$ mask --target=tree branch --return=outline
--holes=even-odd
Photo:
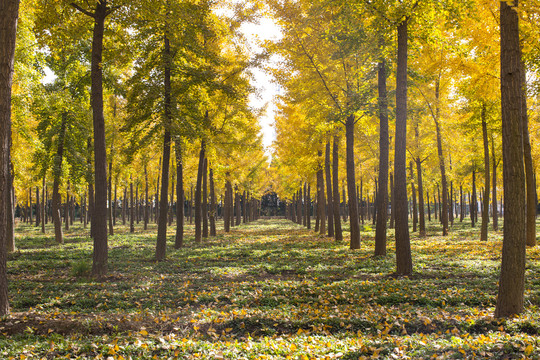
[[[90,17],[95,19],[95,15],[87,10],[84,9],[77,4],[75,3],[71,3],[70,5],[77,10],[86,15]]]

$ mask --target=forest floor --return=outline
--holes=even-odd
[[[439,237],[440,229],[432,224],[425,239],[411,234],[414,274],[408,277],[394,277],[395,260],[393,230],[389,230],[387,257],[373,257],[374,230],[366,224],[363,229],[361,251],[348,250],[348,232],[343,243],[337,243],[285,220],[263,220],[234,228],[230,234],[219,232],[216,238],[193,244],[193,226],[187,225],[185,249],[173,250],[174,228],[170,228],[167,260],[157,264],[154,260],[156,225],[143,232],[141,223],[131,235],[126,226],[117,226],[115,235],[109,237],[109,275],[98,281],[90,277],[92,242],[79,223],[65,233],[65,245],[56,244],[50,226],[44,236],[36,227],[20,224],[16,233],[17,251],[9,256],[8,269],[11,315],[0,320],[0,359],[102,358],[107,359],[322,359],[404,358],[419,359],[474,358],[497,359],[540,358],[540,251],[538,247],[529,249],[526,275],[525,314],[512,320],[493,319],[500,263],[502,232],[490,232],[489,242],[479,242],[479,227],[471,229],[470,223],[455,224],[447,237]]]

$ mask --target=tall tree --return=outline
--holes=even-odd
[[[108,250],[107,227],[107,185],[105,128],[105,124],[103,100],[103,62],[102,60],[105,20],[115,8],[110,6],[109,0],[97,0],[93,9],[85,9],[76,3],[70,4],[84,14],[90,17],[94,20],[92,43],[91,66],[91,101],[93,118],[94,138],[94,167],[95,185],[94,206],[92,220],[92,225],[94,244],[92,274],[98,277],[104,276],[107,272]]]
[[[0,9],[3,15],[0,18],[0,199],[2,199],[0,209],[0,316],[6,316],[9,312],[9,307],[8,290],[6,269],[7,251],[7,231],[8,213],[10,217],[11,209],[7,207],[11,202],[9,198],[11,194],[10,190],[11,186],[9,166],[10,160],[11,116],[11,100],[15,47],[17,27],[19,4],[19,0],[4,0],[0,5]]]
[[[513,5],[505,1],[500,1],[501,93],[503,156],[503,176],[505,215],[504,222],[502,260],[497,301],[495,311],[495,317],[508,317],[521,313],[524,307],[525,264],[526,260],[526,217],[525,176],[523,162],[523,151],[522,92],[523,83],[519,29],[519,17],[517,12],[518,0],[514,0]]]

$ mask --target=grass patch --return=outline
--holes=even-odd
[[[91,277],[92,240],[78,223],[65,233],[65,245],[55,244],[51,227],[44,236],[34,226],[18,225],[16,235],[17,251],[9,256],[8,268],[11,315],[0,321],[0,358],[138,358],[238,359],[395,358],[540,358],[538,335],[540,331],[540,253],[537,248],[528,249],[526,312],[516,319],[501,321],[493,319],[501,252],[501,233],[491,233],[488,243],[479,242],[479,229],[455,222],[448,237],[441,237],[438,225],[431,222],[427,238],[412,236],[414,274],[408,277],[393,276],[395,262],[393,230],[388,231],[388,257],[373,257],[374,231],[366,222],[360,251],[348,250],[348,224],[344,224],[345,242],[339,243],[284,220],[267,220],[235,227],[229,234],[219,232],[217,237],[196,245],[193,240],[193,227],[187,224],[185,248],[174,250],[174,228],[169,228],[167,261],[154,262],[156,225],[143,232],[141,224],[132,235],[126,227],[118,226],[109,238],[109,274],[99,281]]]

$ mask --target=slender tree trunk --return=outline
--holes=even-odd
[[[109,235],[114,235],[113,218],[113,205],[114,207],[112,200],[112,153],[111,155],[111,159],[109,162],[109,178],[108,185],[109,205],[108,209],[109,221]]]
[[[461,184],[460,185],[460,222],[463,222],[465,210],[464,205],[463,188]]]
[[[438,184],[437,187],[437,200],[438,216],[439,222],[442,223],[442,214],[441,199],[440,188]]]
[[[118,201],[117,194],[117,179],[115,180],[114,195],[114,200],[112,213],[113,223],[113,227],[116,226],[117,212]]]
[[[448,235],[449,220],[448,217],[448,189],[447,185],[446,172],[445,161],[442,146],[442,136],[440,126],[440,109],[439,105],[440,93],[439,86],[440,88],[440,74],[436,81],[435,95],[436,97],[436,111],[434,119],[435,120],[437,141],[437,148],[439,160],[439,164],[441,175],[442,197],[442,205],[440,201],[439,202],[442,206],[440,209],[440,218],[443,229],[442,230],[442,235],[444,236]]]
[[[410,165],[411,186],[412,196],[412,202],[413,222],[413,232],[417,231],[418,218],[417,201],[416,194],[416,190],[414,180],[414,176],[413,163],[411,160]]]
[[[317,201],[317,205],[319,221],[319,225],[318,229],[320,234],[323,235],[326,233],[326,222],[325,207],[326,201],[324,191],[324,185],[323,166],[321,163],[317,172],[317,193],[318,197]],[[320,150],[318,153],[318,158],[321,159],[322,157],[322,153]]]
[[[450,193],[448,202],[449,206],[449,221],[451,226],[453,226],[454,220],[454,202],[453,204],[454,198],[453,185],[453,181],[451,181],[450,184]]]
[[[93,13],[82,11],[93,18],[94,22],[91,63],[91,101],[93,116],[94,144],[94,153],[95,197],[92,215],[91,233],[93,233],[94,243],[92,274],[98,277],[104,276],[107,272],[108,252],[107,227],[107,183],[105,125],[103,99],[103,64],[102,57],[105,19],[111,10],[108,5],[108,0],[98,0]],[[79,10],[83,10],[76,5],[71,4]]]
[[[135,228],[134,227],[134,217],[135,213],[134,208],[135,210],[134,204],[134,200],[133,181],[131,176],[130,181],[130,198],[129,207],[130,213],[129,211],[130,229],[130,233],[134,233]]]
[[[495,317],[509,317],[523,312],[524,304],[525,267],[526,259],[526,192],[525,183],[526,179],[523,163],[524,156],[523,149],[523,128],[522,114],[523,78],[519,71],[523,71],[521,64],[521,54],[519,34],[519,19],[516,9],[518,5],[518,0],[514,0],[512,6],[504,1],[500,1],[501,61],[501,95],[502,117],[503,163],[503,180],[505,212],[501,272],[499,282],[499,288],[495,312]]]
[[[473,170],[472,175],[472,190],[471,211],[471,226],[474,227],[477,220],[477,215],[476,217],[477,209],[477,204],[476,183],[476,170]]]
[[[40,211],[41,213],[41,231],[44,235],[45,233],[46,214],[45,210],[46,202],[46,196],[45,194],[46,192],[45,175],[42,180],[42,198]]]
[[[427,205],[428,221],[431,222],[431,208],[430,204],[431,204],[429,195],[429,191],[427,189],[426,192]]]
[[[357,198],[356,191],[355,171],[354,152],[354,129],[355,119],[354,115],[349,115],[346,120],[346,161],[347,183],[347,187],[349,207],[350,239],[350,249],[360,249],[360,233]]]
[[[123,201],[122,212],[122,224],[125,225],[126,225],[126,214],[128,205],[127,192],[127,187],[124,187]]]
[[[235,186],[235,197],[234,201],[235,205],[236,219],[235,225],[238,226],[241,224],[241,212],[240,195],[238,190],[238,186]]]
[[[375,255],[386,256],[386,237],[388,214],[388,183],[389,161],[389,139],[388,116],[388,105],[386,81],[387,80],[386,71],[386,62],[383,58],[378,65],[378,94],[379,116],[380,127],[379,134],[379,147],[380,151],[379,160],[379,188],[377,206],[378,206],[375,239]]]
[[[203,224],[202,231],[202,237],[207,239],[209,234],[208,213],[208,174],[208,162],[205,157],[203,164],[203,172],[202,205],[202,220]]]
[[[148,175],[146,163],[144,167],[145,181],[145,196],[144,217],[144,230],[148,230],[149,214],[149,196]]]
[[[327,142],[325,148],[325,167],[326,189],[326,194],[328,218],[327,237],[334,237],[334,223],[332,193],[331,171],[330,168],[330,153],[331,155],[330,146],[330,142]]]
[[[415,161],[417,170],[418,186],[418,197],[419,219],[419,235],[422,237],[426,236],[425,223],[424,203],[423,186],[422,169],[421,162],[420,158],[416,158]]]
[[[489,210],[489,204],[490,174],[489,151],[489,146],[487,129],[486,116],[486,109],[485,104],[483,104],[482,111],[482,127],[484,151],[484,184],[483,206],[482,213],[481,234],[480,241],[487,241],[488,237]]]
[[[524,162],[526,185],[526,245],[531,247],[536,245],[536,214],[537,210],[536,191],[536,186],[535,182],[532,155],[531,144],[529,135],[527,99],[526,70],[523,61],[521,63],[521,102],[521,112],[523,139]]]
[[[210,196],[210,236],[214,237],[217,235],[216,226],[216,213],[217,215],[216,206],[216,201],[215,192],[214,181],[213,170],[211,167],[210,170],[209,174]]]
[[[178,249],[183,246],[184,224],[184,197],[183,174],[183,165],[181,149],[180,145],[180,141],[176,141],[175,144],[176,164],[177,180],[177,192],[177,200],[176,207],[177,217],[176,219],[177,225],[175,237],[175,248]],[[212,174],[211,172],[211,192],[212,190]]]
[[[168,220],[168,201],[169,179],[170,154],[171,150],[171,138],[170,127],[172,123],[171,74],[171,54],[168,33],[169,30],[167,26],[164,36],[164,113],[164,125],[165,129],[164,133],[163,158],[161,189],[161,196],[159,206],[158,230],[155,257],[157,261],[161,261],[165,259],[166,255],[167,226]]]
[[[65,205],[64,212],[65,227],[66,231],[69,230],[70,222],[70,182],[68,181],[66,196],[66,200]]]
[[[396,261],[396,273],[400,275],[407,275],[412,273],[412,261],[408,222],[407,192],[406,183],[406,148],[407,126],[407,55],[408,39],[407,20],[405,19],[398,26],[398,51],[396,84],[396,122],[395,145],[395,158],[394,162],[395,172],[395,183],[394,198],[396,214],[395,219]]]
[[[56,155],[54,159],[53,178],[52,210],[52,214],[55,231],[55,238],[56,242],[61,244],[64,242],[63,237],[60,213],[61,203],[61,196],[59,192],[60,178],[62,171],[62,166],[64,147],[66,127],[67,125],[67,113],[63,113],[57,141],[58,141]]]
[[[224,231],[229,233],[230,229],[230,221],[229,206],[228,201],[229,203],[229,180],[227,180],[226,184],[224,200],[223,208],[224,226]]]
[[[193,214],[194,210],[193,195],[193,185],[191,185],[190,189],[190,193],[189,206],[188,204],[189,210],[189,218],[190,226],[193,222]]]
[[[492,196],[493,219],[493,230],[496,231],[498,230],[498,215],[497,192],[497,163],[495,155],[495,151],[494,138],[492,133],[491,139],[492,151],[492,171],[493,175]]]
[[[195,242],[200,244],[202,237],[202,206],[201,202],[202,198],[202,187],[204,167],[205,151],[205,144],[204,139],[201,143],[201,147],[199,157],[199,163],[198,167],[197,180],[195,194]]]
[[[339,136],[335,135],[333,138],[332,161],[332,181],[333,203],[334,230],[335,241],[339,242],[343,240],[343,236],[342,231],[340,213],[340,206],[339,183],[339,140]],[[308,197],[309,200],[309,194]]]
[[[311,191],[310,184],[308,184],[307,189],[307,199],[306,197],[307,203],[307,229],[311,229]]]

